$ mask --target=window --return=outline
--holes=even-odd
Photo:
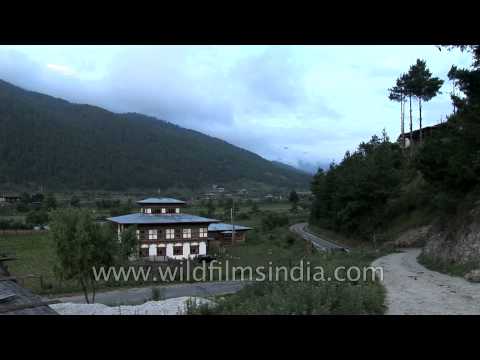
[[[180,208],[175,208],[175,213],[179,214],[180,212]]]
[[[191,238],[191,229],[183,229],[183,238]]]
[[[157,256],[166,256],[166,247],[158,247],[157,250]]]
[[[143,257],[148,257],[149,255],[149,248],[141,248],[140,251],[140,256]]]
[[[155,229],[151,229],[149,230],[148,231],[148,236],[149,240],[157,240],[157,230]]]
[[[162,208],[161,211],[162,214],[165,214],[166,213],[166,209],[164,208]]]
[[[208,228],[200,228],[199,235],[199,237],[203,238],[208,237]]]
[[[136,234],[137,240],[140,240],[140,230],[136,230]]]
[[[151,208],[148,208],[144,209],[144,212],[147,214],[151,214],[152,213],[152,209]]]
[[[166,229],[166,239],[174,239],[175,235],[175,229]]]
[[[198,255],[199,253],[199,246],[197,245],[190,245],[190,254],[193,255]]]
[[[183,255],[183,246],[174,246],[173,249],[173,255]]]

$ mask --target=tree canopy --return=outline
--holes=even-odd
[[[103,226],[96,223],[88,210],[69,208],[60,210],[56,210],[51,213],[50,232],[55,248],[55,252],[57,261],[55,267],[55,273],[60,279],[71,280],[76,280],[81,285],[87,303],[95,301],[96,281],[93,270],[94,267],[98,269],[103,266],[107,267],[113,265],[118,252],[117,242],[114,234],[109,226]],[[91,299],[87,294],[92,291]]]

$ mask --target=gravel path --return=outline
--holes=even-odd
[[[194,297],[181,297],[160,301],[153,301],[147,302],[141,305],[133,306],[119,306],[109,307],[105,305],[97,303],[91,304],[67,303],[53,304],[49,306],[61,315],[182,315],[186,310],[186,304],[189,299],[197,304],[211,303],[211,301],[202,298]]]
[[[383,275],[384,284],[387,290],[387,303],[388,309],[387,314],[398,315],[405,315],[418,314],[422,315],[439,314],[480,314],[480,283],[471,283],[461,278],[451,276],[428,270],[417,262],[417,258],[420,253],[421,249],[406,249],[401,253],[392,254],[379,258],[371,265],[383,267]]]

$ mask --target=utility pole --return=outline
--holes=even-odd
[[[234,244],[235,240],[235,233],[234,216],[234,199],[232,196],[232,202],[231,215],[232,233],[232,244]]]

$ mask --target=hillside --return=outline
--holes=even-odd
[[[28,185],[33,186],[41,185],[57,189],[102,189],[106,190],[149,189],[176,187],[196,188],[214,183],[226,184],[243,180],[287,188],[307,188],[311,177],[298,170],[265,159],[251,152],[232,145],[222,140],[157,119],[136,113],[117,114],[95,106],[75,104],[39,93],[27,91],[0,80],[0,184]]]

